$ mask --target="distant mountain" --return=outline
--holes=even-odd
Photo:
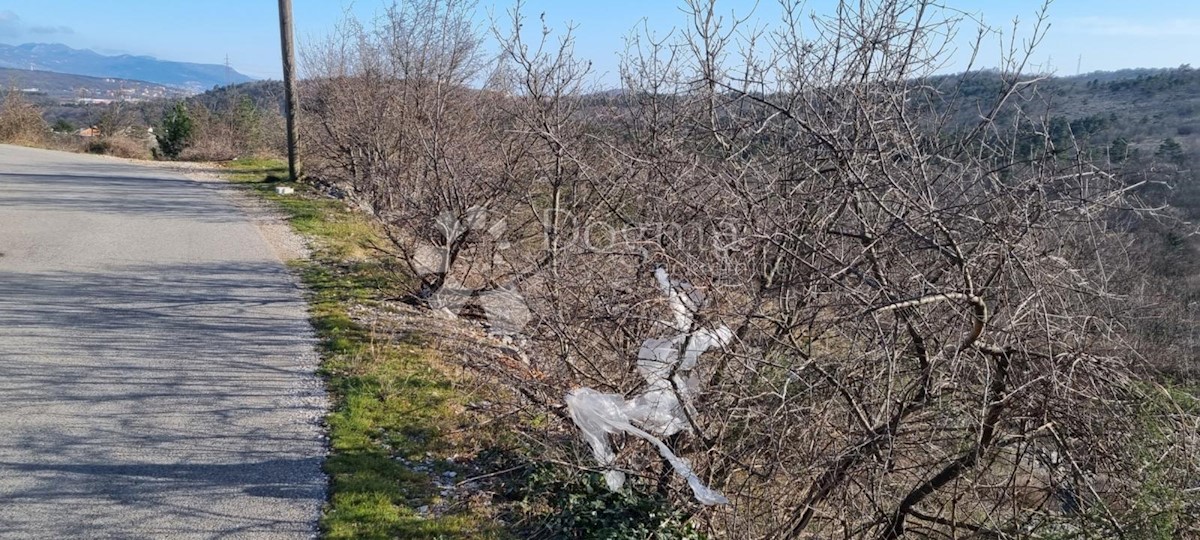
[[[0,67],[30,70],[37,70],[96,77],[136,80],[199,92],[214,86],[247,82],[255,79],[221,65],[166,61],[147,56],[120,55],[116,56],[106,56],[87,49],[75,49],[59,44],[29,43],[15,46],[0,44]]]

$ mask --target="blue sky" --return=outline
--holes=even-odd
[[[227,56],[233,68],[255,77],[278,78],[280,71],[276,0],[0,0],[0,43],[56,42],[109,54],[126,53],[152,55],[163,59],[222,64]],[[1062,74],[1134,67],[1173,67],[1187,62],[1200,67],[1200,0],[1056,0],[1050,7],[1050,33],[1034,57],[1039,68]],[[600,85],[616,85],[617,52],[623,48],[624,37],[643,20],[660,35],[683,22],[677,0],[526,0],[526,13],[533,18],[544,12],[550,24],[576,23],[577,53],[593,62]],[[380,12],[384,0],[293,0],[298,46],[324,36],[347,12],[367,20]],[[1010,26],[1014,17],[1031,22],[1041,2],[1034,0],[947,0],[955,8],[978,17],[990,25]],[[754,11],[751,19],[766,23],[778,13],[776,0],[718,0],[719,10],[744,15]],[[485,25],[490,12],[502,16],[510,3],[502,0],[479,0],[478,20]],[[829,13],[837,0],[809,0],[804,7],[807,12]],[[982,64],[995,64],[995,49],[985,51]],[[960,69],[966,55],[959,54],[946,70]],[[965,24],[959,34],[965,36],[972,33]]]

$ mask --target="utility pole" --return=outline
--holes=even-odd
[[[284,112],[286,120],[289,178],[292,182],[297,180],[297,149],[296,126],[297,104],[295,93],[295,83],[292,16],[291,0],[279,0],[279,11],[282,59],[285,94],[285,103]]]

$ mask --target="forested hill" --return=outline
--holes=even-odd
[[[225,86],[217,87],[191,97],[189,101],[202,105],[211,110],[217,110],[227,106],[238,104],[246,99],[258,109],[281,109],[283,105],[284,89],[282,81],[274,80],[263,80]]]
[[[1048,135],[1057,143],[1066,141],[1072,136],[1094,148],[1105,145],[1116,149],[1115,162],[1129,158],[1145,158],[1157,154],[1166,161],[1200,161],[1200,71],[1186,66],[1170,69],[1135,69],[1112,72],[1100,72],[1068,77],[1049,77],[1037,83],[1036,99],[1022,100],[1019,104],[1027,114],[1048,117]],[[1003,82],[997,73],[977,72],[965,77],[960,75],[940,77],[932,82],[945,93],[957,88],[965,102],[959,111],[958,122],[967,123],[978,117],[978,110],[970,105],[973,100],[982,103],[994,98],[1003,89]]]

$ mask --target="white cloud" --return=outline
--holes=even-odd
[[[16,40],[28,35],[67,35],[75,33],[71,27],[59,25],[35,25],[31,26],[24,23],[18,14],[10,10],[0,10],[0,39]]]
[[[31,33],[44,35],[51,34],[73,34],[74,30],[68,26],[34,26],[28,28]]]
[[[1149,21],[1142,21],[1111,17],[1092,16],[1064,20],[1060,27],[1065,30],[1085,34],[1114,37],[1200,37],[1200,19],[1181,18],[1177,19]]]
[[[21,33],[21,27],[20,18],[15,12],[8,10],[0,10],[0,39],[11,38],[18,37]]]

